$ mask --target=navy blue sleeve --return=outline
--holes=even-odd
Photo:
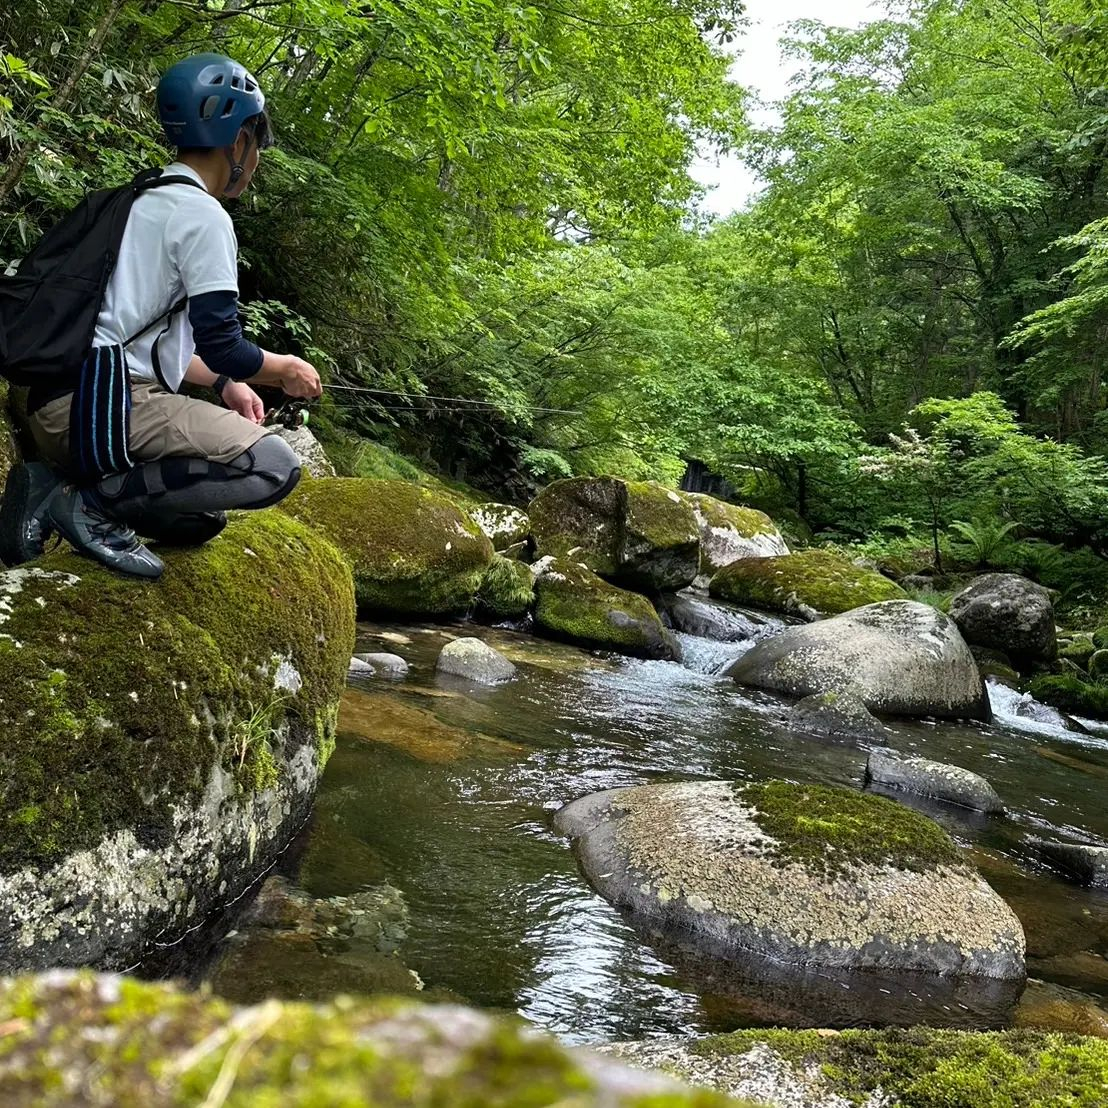
[[[190,297],[188,304],[188,318],[193,330],[196,352],[212,372],[237,380],[245,380],[257,374],[262,367],[263,353],[259,347],[244,337],[238,315],[237,295],[232,291],[216,291]]]

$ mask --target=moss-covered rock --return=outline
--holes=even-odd
[[[741,1031],[697,1040],[669,1038],[613,1045],[604,1051],[640,1065],[657,1067],[685,1079],[737,1096],[756,1092],[773,1103],[805,1108],[835,1104],[855,1106],[886,1105],[897,1108],[1098,1108],[1108,1102],[1108,1042],[1101,1039],[1025,1030],[981,1033],[917,1028],[876,1031]]]
[[[502,551],[529,538],[531,526],[528,516],[523,510],[511,505],[490,502],[476,505],[469,510],[470,516],[492,543],[495,550]]]
[[[1086,668],[1089,660],[1098,648],[1094,644],[1092,634],[1075,634],[1071,639],[1064,642],[1060,641],[1058,653],[1059,658],[1067,659],[1075,663],[1082,668]]]
[[[728,503],[704,494],[682,494],[684,499],[693,509],[700,532],[700,575],[710,577],[726,566],[743,558],[780,556],[789,553],[788,546],[777,527],[769,516],[758,510]]]
[[[1074,674],[1051,674],[1034,677],[1028,685],[1028,690],[1034,699],[1057,708],[1066,713],[1095,718],[1108,718],[1108,686],[1091,683]]]
[[[606,478],[575,478],[555,482],[542,491],[528,509],[539,556],[568,557],[583,564],[596,573],[632,587],[655,589],[677,589],[692,583],[699,565],[699,530],[693,510],[678,493],[652,482],[636,482]]]
[[[321,1007],[270,1000],[253,1008],[235,1008],[222,1000],[122,978],[55,975],[0,982],[0,1101],[8,1105],[80,1104],[89,1108],[218,1105],[228,1108],[314,1108],[325,1105],[371,1105],[375,1108],[552,1108],[556,1105],[597,1108],[736,1108],[737,1103],[709,1090],[692,1090],[667,1077],[563,1046],[519,1021],[500,1019],[456,1005],[421,1005],[408,1000],[339,1000]]]
[[[863,605],[894,599],[906,599],[907,595],[898,585],[876,572],[856,566],[841,556],[823,550],[810,550],[776,557],[742,559],[724,568],[712,578],[709,590],[712,596],[735,603],[799,615],[809,620],[842,613]]]
[[[465,612],[470,606],[493,555],[491,543],[462,510],[441,495],[407,482],[351,478],[304,481],[280,506],[283,511],[320,531],[346,555],[353,570],[358,613],[391,612],[437,616]]]
[[[6,381],[0,379],[0,492],[2,490],[11,466],[21,460],[12,427],[12,423],[9,410],[9,387]]]
[[[235,518],[219,538],[201,549],[165,552],[166,574],[155,584],[125,579],[66,552],[53,554],[33,565],[0,573],[0,921],[0,969],[90,963],[112,967],[132,963],[153,934],[177,935],[215,904],[232,899],[269,864],[307,813],[317,778],[332,748],[338,704],[355,635],[350,571],[337,551],[312,531],[275,511]]]
[[[672,659],[679,658],[679,648],[674,638],[663,626],[655,610],[645,598],[610,585],[582,565],[567,559],[548,559],[537,565],[535,617],[536,625],[547,633],[584,646],[616,651],[638,657]]]
[[[485,572],[476,595],[477,614],[493,620],[517,619],[527,614],[534,601],[534,578],[528,566],[520,562],[508,559],[498,554],[492,559]]]
[[[1024,935],[1014,914],[962,857],[956,845],[935,822],[892,801],[852,790],[777,782],[742,784],[722,781],[699,781],[615,789],[571,802],[556,815],[555,827],[572,838],[583,869],[598,891],[651,929],[697,944],[706,954],[747,964],[752,956],[798,967],[926,972],[1019,981],[1024,975]]]

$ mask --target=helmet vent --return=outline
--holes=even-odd
[[[222,114],[222,118],[228,118],[233,115],[235,107],[235,101],[232,99],[228,99],[225,104]]]
[[[238,75],[234,75],[231,79],[231,87],[236,90],[242,88],[242,79]]]
[[[212,95],[205,98],[200,107],[200,117],[205,120],[211,119],[215,114],[219,105],[220,99],[217,95]]]
[[[212,77],[209,82],[212,85],[222,85],[224,81],[224,75],[220,73]]]

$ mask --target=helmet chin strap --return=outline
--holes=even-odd
[[[248,138],[244,148],[241,160],[234,160],[234,146],[223,148],[230,170],[228,180],[223,189],[223,195],[229,196],[245,173],[245,163],[255,142],[254,136],[248,129],[244,128],[247,134]]]

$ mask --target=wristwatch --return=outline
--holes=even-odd
[[[218,375],[212,387],[217,396],[222,400],[222,395],[225,388],[230,381],[230,378],[226,375]]]

